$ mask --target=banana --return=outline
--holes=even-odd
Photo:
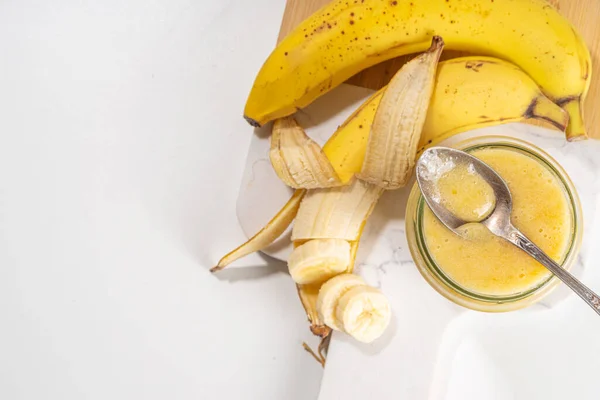
[[[355,241],[359,236],[365,221],[371,213],[383,190],[376,186],[354,179],[348,185],[332,188],[310,190],[301,202],[292,232],[292,241],[316,239],[344,239],[348,241]]]
[[[398,189],[407,183],[411,175],[416,159],[417,147],[421,134],[434,86],[436,69],[444,44],[442,38],[434,36],[429,50],[408,62],[395,74],[383,94],[372,124],[364,161],[358,178],[388,190]]]
[[[437,73],[436,84],[426,118],[419,146],[419,151],[424,150],[425,146],[434,144],[459,132],[511,122],[519,122],[543,126],[547,128],[565,131],[569,117],[567,113],[544,95],[534,81],[522,70],[513,64],[496,58],[489,57],[469,56],[444,61],[439,64]]]
[[[306,242],[295,248],[288,260],[288,266],[291,277],[297,284],[319,284],[341,273],[345,272],[351,262],[351,247],[348,241],[341,239],[315,239]]]
[[[513,64],[490,57],[466,57],[439,63],[436,84],[419,146],[428,146],[450,135],[471,129],[509,122],[543,123],[558,129],[564,129],[568,117],[564,111],[542,94],[531,78]],[[373,95],[343,123],[325,145],[323,150],[343,184],[352,183],[352,177],[361,170],[365,155],[370,130],[383,93],[382,89]],[[261,250],[283,233],[297,213],[306,190],[297,190],[292,198],[264,228],[247,242],[225,256],[213,270],[218,270],[236,259],[252,252]],[[320,284],[297,285],[298,293],[311,325],[311,332],[325,338],[331,330],[324,322],[325,315],[320,316],[317,307]],[[352,273],[361,234],[368,212],[361,223],[352,222],[353,228],[342,235],[350,239],[351,254],[350,262],[345,272]],[[313,227],[305,223],[306,239],[296,239],[295,247],[311,238]],[[344,201],[339,204],[355,211],[358,209]],[[333,191],[348,190],[351,186],[328,189]],[[331,201],[323,198],[324,203],[334,205]],[[450,113],[444,114],[444,109],[450,109]],[[316,204],[313,209],[321,209]]]
[[[345,292],[339,299],[336,309],[336,315],[337,323],[341,324],[343,331],[363,343],[370,343],[381,336],[389,324],[391,319],[391,307],[387,298],[380,290],[366,285],[358,285]]]
[[[343,331],[343,328],[337,319],[336,311],[340,298],[349,290],[357,286],[366,285],[365,281],[360,277],[350,273],[338,275],[330,279],[322,285],[319,291],[316,304],[317,311],[320,318],[325,324],[331,328],[339,331]]]
[[[388,59],[426,50],[433,35],[443,36],[447,49],[494,56],[513,62],[530,75],[551,100],[568,111],[570,118],[566,136],[571,140],[586,138],[582,109],[582,105],[591,80],[591,60],[589,51],[572,25],[544,0],[497,0],[484,2],[479,0],[431,0],[423,1],[401,0],[370,0],[358,1],[336,0],[321,9],[300,24],[275,48],[262,67],[256,78],[245,107],[244,116],[252,125],[261,125],[271,120],[294,113],[360,71]]]
[[[296,216],[298,209],[306,191],[304,190],[297,190],[287,203],[277,213],[262,229],[246,242],[221,258],[217,265],[209,271],[216,272],[224,268],[234,261],[244,256],[263,249],[276,240],[287,228]]]
[[[293,188],[302,189],[324,188],[335,186],[339,186],[341,182],[336,172],[318,144],[308,137],[300,125],[291,117],[285,117],[275,121],[273,125],[271,140],[270,159],[273,167],[279,178],[287,185]]]

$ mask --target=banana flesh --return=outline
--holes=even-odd
[[[434,86],[436,69],[438,61],[444,46],[442,38],[434,36],[430,49],[407,63],[395,74],[383,94],[373,122],[362,168],[358,178],[388,190],[398,189],[406,184],[411,176],[415,161],[418,145]]]
[[[304,285],[309,284],[319,284],[337,275],[346,271],[351,262],[351,247],[348,241],[341,239],[315,239],[306,242],[295,248],[288,260],[288,266],[291,277],[298,284]]]
[[[275,171],[280,179],[288,186],[298,189],[310,189],[338,186],[342,183],[330,162],[318,144],[308,137],[304,131],[294,118],[289,117],[274,120],[271,139],[270,159]]]
[[[317,299],[316,308],[320,318],[325,324],[335,330],[342,331],[343,329],[337,318],[336,311],[340,298],[348,291],[356,286],[366,285],[365,281],[360,277],[350,273],[341,274],[330,279],[321,286]]]
[[[275,216],[258,232],[246,242],[221,258],[217,265],[209,271],[214,272],[221,270],[234,261],[244,256],[263,249],[275,241],[284,232],[294,219],[297,213],[298,209],[306,191],[304,190],[298,190]]]
[[[336,317],[338,322],[343,327],[343,331],[350,335],[359,341],[365,343],[369,343],[380,337],[386,329],[390,322],[391,318],[391,307],[387,298],[379,289],[364,285],[354,287],[341,296],[336,307]]]
[[[317,298],[316,306],[319,316],[326,325],[333,329],[344,332],[365,343],[370,343],[381,336],[391,321],[391,308],[389,302],[383,293],[378,289],[368,286],[361,277],[353,274],[342,274],[331,279],[322,285]]]
[[[316,239],[344,239],[348,241],[353,241],[358,239],[364,223],[372,211],[383,190],[376,186],[355,179],[345,186],[323,189],[309,190],[300,205],[292,232],[292,241]]]
[[[443,0],[411,1],[368,0],[357,2],[336,0],[321,9],[297,26],[276,48],[267,59],[257,76],[245,107],[244,116],[252,124],[261,125],[271,120],[294,113],[360,71],[388,59],[425,50],[428,46],[433,35],[443,36],[448,49],[499,57],[517,65],[533,78],[547,97],[567,110],[570,117],[567,134],[570,141],[586,137],[582,111],[582,103],[589,87],[591,76],[591,58],[583,40],[570,23],[544,0],[499,0],[484,2],[477,0],[463,0],[459,2]]]

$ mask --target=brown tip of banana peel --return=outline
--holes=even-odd
[[[213,273],[217,272],[221,270],[226,266],[222,266],[218,265],[216,266],[211,268],[210,271],[212,273]]]
[[[428,50],[429,52],[439,50],[437,49],[443,48],[443,47],[445,44],[443,38],[440,36],[433,36],[432,38],[432,42],[430,47]]]
[[[252,126],[255,127],[261,127],[260,123],[259,123],[255,120],[249,117],[244,115],[244,119]]]

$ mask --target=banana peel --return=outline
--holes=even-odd
[[[374,117],[363,163],[358,178],[387,190],[393,190],[405,186],[411,175],[416,159],[417,147],[422,131],[433,90],[438,62],[444,46],[442,37],[434,36],[429,50],[417,56],[404,65],[394,76],[384,92]]]
[[[217,265],[209,271],[214,273],[221,270],[236,260],[250,254],[264,249],[282,235],[294,219],[300,206],[301,201],[307,190],[297,190],[290,199],[264,227],[246,242],[236,248],[221,258]]]
[[[311,139],[293,117],[285,117],[274,121],[271,138],[271,146],[269,154],[272,166],[281,181],[292,188],[303,189],[327,188],[341,185],[342,183],[333,168],[330,161],[324,153],[319,145]]]

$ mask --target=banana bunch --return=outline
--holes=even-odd
[[[292,240],[295,248],[288,261],[289,272],[297,284],[299,296],[315,335],[327,337],[332,329],[343,331],[363,341],[373,340],[383,332],[388,320],[389,307],[375,289],[357,289],[341,300],[352,282],[363,282],[360,278],[351,274],[364,225],[384,188],[389,188],[385,182],[399,181],[400,186],[410,173],[417,151],[462,131],[509,122],[525,122],[565,130],[568,114],[544,95],[529,76],[511,63],[490,57],[464,57],[441,62],[435,67],[442,43],[434,41],[432,49],[402,68],[390,84],[392,91],[383,88],[368,99],[344,122],[321,149],[304,132],[292,117],[286,117],[275,122],[271,139],[270,159],[279,177],[291,187],[308,187],[298,189],[284,207],[256,235],[221,259],[213,272],[248,254],[265,248],[284,232],[295,218]],[[406,164],[399,177],[370,183],[355,178],[371,165],[378,169],[378,162],[387,167],[399,156],[398,152],[406,158]],[[376,308],[359,315],[371,318],[359,323],[343,316],[358,306]],[[399,141],[389,154],[380,156],[374,151],[368,151],[369,147],[379,148],[382,140]],[[397,136],[395,126],[413,126]],[[410,71],[411,78],[417,73],[423,80],[407,79]],[[398,103],[408,103],[409,107],[398,107]],[[380,128],[373,127],[379,118]],[[430,90],[430,97],[422,95]],[[359,296],[351,302],[353,295]]]
[[[423,1],[401,0],[365,0],[357,1],[335,0],[298,25],[276,48],[267,59],[257,76],[247,101],[243,116],[253,125],[261,125],[274,119],[290,115],[362,70],[388,59],[425,50],[434,35],[443,36],[448,49],[496,57],[512,62],[532,78],[550,100],[568,112],[567,139],[573,140],[586,138],[582,107],[591,80],[591,58],[583,40],[570,23],[544,0],[431,0]],[[481,114],[483,121],[495,115]]]

